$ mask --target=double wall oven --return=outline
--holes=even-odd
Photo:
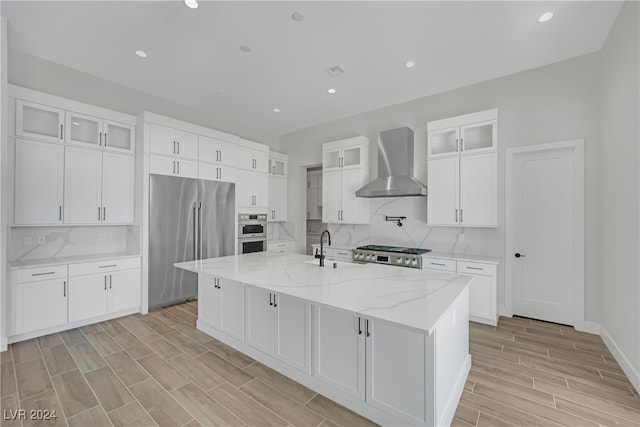
[[[266,251],[267,247],[267,214],[238,214],[238,254],[243,254],[255,252]]]

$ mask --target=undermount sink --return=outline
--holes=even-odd
[[[327,259],[325,259],[324,262],[324,267],[327,268],[333,268],[333,263],[337,263],[337,268],[362,267],[362,264],[358,264],[349,262],[335,261]],[[319,259],[313,259],[311,260],[305,261],[306,264],[310,264],[314,265],[319,266]]]

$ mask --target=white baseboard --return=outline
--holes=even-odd
[[[503,305],[500,305],[498,308],[498,312],[499,316],[509,317],[513,317],[513,313],[512,313],[511,309]]]
[[[585,321],[580,325],[574,325],[574,328],[579,331],[594,334],[601,335],[602,326],[598,323],[589,321]]]
[[[600,326],[600,334],[604,342],[613,356],[621,367],[628,378],[636,390],[636,391],[640,392],[640,376],[629,361],[624,355],[603,326]]]

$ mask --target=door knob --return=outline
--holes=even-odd
[[[518,253],[515,253],[515,257],[518,258],[522,257],[526,257],[526,255]]]

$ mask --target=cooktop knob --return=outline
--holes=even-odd
[[[405,265],[409,265],[410,263],[410,258],[409,260],[408,258],[404,260]]]

